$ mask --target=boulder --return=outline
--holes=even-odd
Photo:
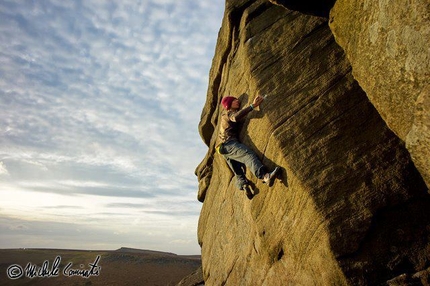
[[[327,17],[329,16],[330,9],[332,8],[336,0],[268,0],[274,4],[282,6],[290,10],[298,11],[302,13],[316,16]]]
[[[200,135],[208,147],[208,152],[196,170],[199,181],[198,199],[203,203],[198,226],[198,238],[202,251],[202,271],[206,285],[369,285],[423,281],[429,278],[427,268],[430,261],[430,198],[426,184],[417,170],[403,141],[388,126],[354,77],[350,63],[343,49],[336,43],[326,18],[312,16],[289,10],[266,1],[228,0],[209,77],[209,87],[199,126]],[[223,96],[232,95],[240,98],[244,106],[251,103],[256,94],[269,94],[258,110],[251,112],[243,124],[239,139],[254,150],[269,169],[279,165],[283,168],[281,178],[270,188],[248,172],[247,176],[253,183],[256,193],[252,200],[235,188],[234,177],[222,156],[215,153],[221,109],[219,104]]]
[[[354,77],[358,82],[391,130],[404,142],[416,166],[421,173],[428,186],[430,186],[430,50],[430,4],[429,0],[395,1],[382,0],[376,1],[364,0],[338,0],[330,13],[330,26],[339,45],[344,49],[351,64]]]
[[[199,286],[204,285],[204,281],[201,267],[198,268],[198,269],[193,272],[189,275],[183,278],[177,285],[178,286]]]

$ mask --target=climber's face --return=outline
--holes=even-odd
[[[240,105],[240,101],[237,99],[236,99],[232,102],[231,107],[231,109],[239,109]]]

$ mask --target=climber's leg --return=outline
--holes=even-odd
[[[267,172],[266,168],[261,162],[255,153],[249,148],[245,145],[237,141],[231,141],[223,145],[227,154],[223,155],[229,159],[240,162],[246,165],[257,178],[262,179]]]
[[[235,175],[236,181],[236,185],[239,190],[243,190],[245,185],[248,184],[248,181],[246,177],[245,165],[239,162],[229,158],[228,159],[225,155],[227,163]]]

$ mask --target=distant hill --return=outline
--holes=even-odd
[[[156,251],[152,250],[135,249],[133,248],[122,247],[119,249],[115,251],[118,252],[125,252],[138,253],[150,255],[151,255],[172,256],[184,258],[194,259],[201,260],[201,256],[199,255],[178,255],[173,253]]]
[[[177,254],[166,252],[156,251],[152,250],[138,249],[123,247],[122,247],[115,251],[118,252],[124,252],[139,253],[151,255],[155,255],[172,256],[177,256]]]
[[[201,265],[201,260],[199,255],[184,256],[157,251],[136,249],[123,247],[117,250],[110,251],[106,250],[94,250],[88,251],[82,250],[46,249],[0,249],[0,285],[103,285],[176,285],[185,277],[196,271]]]

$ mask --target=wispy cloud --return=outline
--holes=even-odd
[[[6,201],[13,201],[13,191],[54,195],[57,205],[61,205],[72,196],[90,196],[110,198],[112,203],[119,199],[140,199],[155,206],[163,198],[194,200],[197,186],[193,171],[206,152],[196,130],[207,89],[207,79],[224,6],[223,2],[149,0],[112,2],[108,1],[52,1],[1,1],[0,6],[0,105],[2,112],[0,123],[0,191],[7,200],[0,203],[0,214],[7,215],[14,213]],[[15,210],[33,208],[30,202],[13,203]],[[176,216],[180,211],[171,213],[162,207],[155,207],[154,213]],[[200,206],[196,202],[191,213],[197,213]],[[196,224],[186,231],[195,232]],[[196,214],[191,220],[196,223]],[[100,205],[100,211],[107,207]]]
[[[0,176],[9,175],[9,173],[4,164],[2,163],[4,162],[0,162]]]

